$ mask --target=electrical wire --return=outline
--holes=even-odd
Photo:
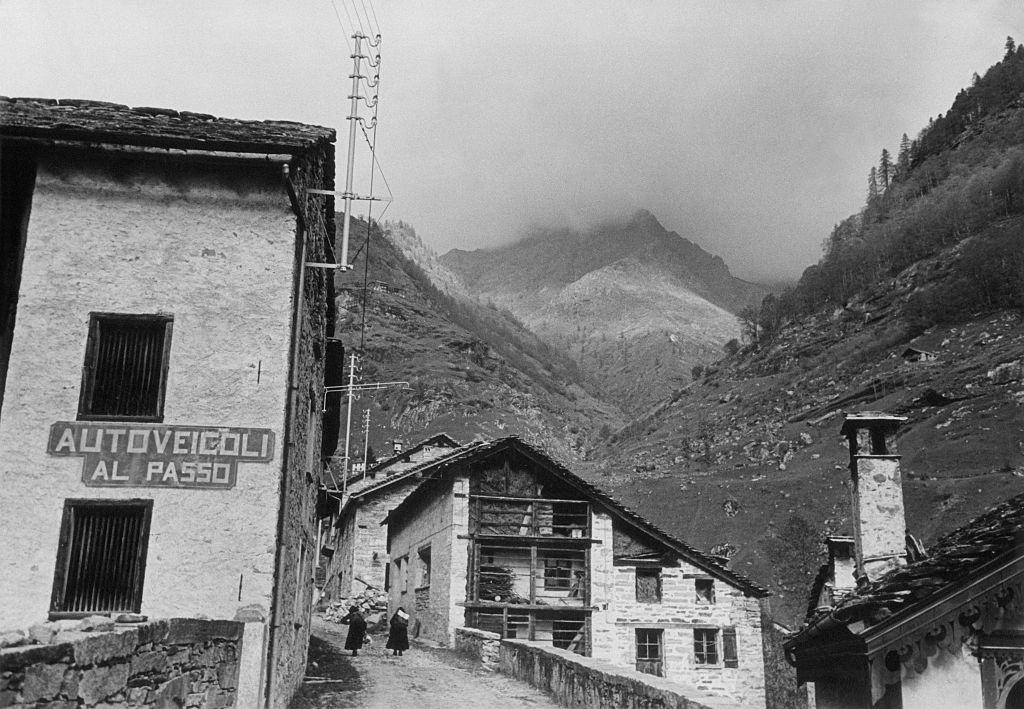
[[[373,208],[373,200],[370,200],[368,207],[366,245],[366,253],[364,259],[363,292],[360,334],[360,351],[363,351],[365,336],[365,326],[367,302],[369,290],[367,287],[368,283],[368,269],[370,254],[370,246],[373,224],[372,212]],[[375,152],[378,109],[377,97],[375,95],[373,121],[373,139],[370,143],[371,153],[369,196],[374,197],[373,189],[374,185],[376,158]],[[364,135],[366,135],[365,127],[360,122]]]
[[[363,26],[362,18],[360,17],[357,9],[355,5],[355,0],[349,0],[355,13],[357,21],[359,28],[359,32],[365,36],[365,29]],[[350,17],[348,14],[348,9],[346,5],[346,14]]]
[[[393,200],[394,195],[386,178],[386,176],[380,163],[374,156],[374,162],[388,191],[389,200]],[[374,146],[366,130],[361,121],[360,126],[368,146],[373,150]],[[375,126],[372,126],[375,132]]]
[[[373,24],[370,20],[370,16],[367,10],[365,0],[360,0],[360,4],[362,5],[364,13],[367,18],[367,22],[373,32],[375,37],[380,37],[379,25],[375,30]]]
[[[377,19],[373,3],[373,0],[369,0],[369,5],[371,10],[373,14],[373,18],[377,26],[377,33],[379,37],[380,31],[380,25]]]
[[[344,39],[349,49],[350,56],[353,52],[353,49],[348,36],[346,33],[345,28],[340,16],[335,0],[331,0],[331,4],[332,6]]]

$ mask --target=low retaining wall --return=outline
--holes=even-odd
[[[157,709],[184,707],[211,709],[234,706],[235,702],[244,624],[240,622],[196,619],[173,619],[142,624],[118,625],[113,631],[101,632],[60,631],[48,644],[15,646],[0,650],[0,707],[34,707],[41,705],[54,709],[101,706],[112,709],[126,707],[153,707]]]
[[[500,644],[500,671],[519,680],[524,681],[547,692],[557,701],[565,706],[607,709],[734,709],[740,705],[723,698],[715,697],[680,683],[622,668],[541,643],[515,640],[503,640]]]
[[[472,628],[455,628],[455,650],[470,656],[477,660],[485,670],[499,670],[501,638],[499,634]]]

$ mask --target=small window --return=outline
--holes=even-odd
[[[420,566],[420,575],[418,587],[426,587],[430,585],[431,571],[431,550],[430,546],[426,546],[418,551]]]
[[[711,604],[715,604],[715,591],[713,579],[696,579],[695,584],[696,600],[698,603]]]
[[[399,590],[403,593],[408,591],[408,567],[409,563],[408,556],[404,556],[396,561],[396,572],[398,576]]]
[[[90,323],[79,408],[79,419],[162,421],[172,320],[170,316],[92,314]]]
[[[569,562],[565,560],[557,559],[544,559],[544,590],[570,590],[572,583],[572,569],[568,566]]]
[[[391,572],[390,574],[391,564],[385,565],[384,586],[384,590],[386,591],[390,590],[390,580]]]
[[[641,567],[636,569],[636,578],[635,582],[636,590],[636,601],[643,603],[658,603],[662,600],[661,577],[661,568],[645,568]]]
[[[737,635],[735,627],[723,628],[722,634],[723,642],[723,658],[725,667],[734,668],[738,668],[738,656]]]
[[[636,629],[636,667],[637,671],[658,676],[664,676],[663,655],[663,631],[659,629]]]
[[[696,628],[694,631],[694,653],[695,663],[699,665],[719,665],[719,657],[717,641],[718,639],[718,630],[710,628]]]
[[[85,616],[93,613],[140,612],[152,505],[152,500],[120,501],[116,504],[106,501],[67,500],[65,504],[62,522],[50,614]]]

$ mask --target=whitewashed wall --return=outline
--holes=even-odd
[[[102,171],[42,168],[32,202],[18,310],[0,434],[0,470],[5,532],[0,554],[0,627],[20,626],[45,619],[50,600],[64,498],[148,498],[154,501],[141,613],[156,617],[204,615],[230,619],[239,607],[254,604],[268,611],[271,605],[288,371],[296,222],[280,183],[235,180],[230,188],[215,179],[169,179],[158,165],[117,179]],[[236,486],[229,491],[86,487],[81,481],[81,458],[56,458],[46,453],[47,432],[54,421],[76,419],[89,320],[90,311],[174,315],[164,423],[268,428],[275,432],[278,445],[271,463],[239,464]]]

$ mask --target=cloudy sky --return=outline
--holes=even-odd
[[[1024,19],[1015,0],[892,2],[619,0],[615,1],[402,0],[190,1],[159,3],[63,0],[0,0],[0,95],[74,97],[199,111],[241,118],[278,118],[339,127],[339,152],[344,152],[350,63],[346,37],[359,27],[381,29],[381,71],[377,157],[395,198],[385,218],[403,218],[437,251],[505,243],[533,225],[581,225],[647,208],[670,228],[722,256],[736,274],[747,277],[794,276],[820,256],[820,245],[833,225],[863,204],[867,173],[884,146],[895,152],[902,132],[914,136],[931,116],[947,110],[958,90],[1000,58],[1007,34],[1024,41]],[[355,192],[368,193],[368,154],[361,150]]]

